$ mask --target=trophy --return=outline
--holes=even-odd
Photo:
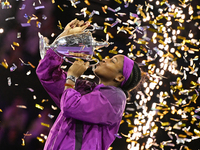
[[[75,60],[80,59],[82,59],[86,61],[91,61],[96,62],[89,66],[91,66],[95,65],[99,63],[99,60],[93,57],[94,50],[97,48],[105,47],[109,46],[109,43],[107,41],[101,42],[95,41],[93,37],[92,38],[92,33],[88,31],[86,31],[87,29],[83,32],[78,34],[69,35],[58,38],[60,37],[58,37],[52,44],[48,45],[46,39],[45,41],[45,37],[39,33],[38,32],[39,39],[39,43],[40,55],[43,60],[47,50],[50,48],[54,50],[58,56],[62,57],[66,62],[72,63],[74,62],[69,59]],[[77,55],[80,53],[81,53],[81,55]]]

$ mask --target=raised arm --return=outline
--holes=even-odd
[[[62,58],[57,55],[52,49],[48,49],[46,54],[44,58],[44,59],[41,60],[36,70],[36,73],[41,83],[45,89],[54,101],[59,108],[60,106],[60,99],[65,86],[66,79],[67,75],[67,73],[63,71],[60,67],[63,61]]]
[[[44,58],[44,59],[41,60],[37,68],[36,72],[41,83],[45,89],[52,98],[57,105],[59,108],[60,106],[60,99],[63,91],[65,87],[66,79],[67,75],[60,67],[63,61],[61,57],[59,57],[52,49],[48,49],[46,54]],[[66,25],[66,26],[64,30],[56,39],[57,40],[62,37],[65,36],[73,34],[75,34],[83,32],[90,24],[89,22],[80,21],[76,19],[75,19]]]

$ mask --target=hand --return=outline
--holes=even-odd
[[[80,60],[76,61],[72,64],[68,70],[68,71],[67,75],[70,76],[68,75],[72,75],[78,78],[79,77],[87,70],[89,66],[89,62],[84,62],[83,60]]]
[[[81,53],[77,53],[69,52],[69,54],[73,56],[78,57],[85,58],[90,56],[87,54]]]
[[[75,34],[83,32],[90,24],[90,23],[89,21],[85,22],[82,20],[80,21],[76,19],[73,20],[69,23],[67,24],[64,30],[60,35],[59,38],[65,36],[73,34]]]

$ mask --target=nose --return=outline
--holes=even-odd
[[[106,58],[102,59],[102,62],[105,62],[110,61],[110,58]]]
[[[106,61],[106,59],[103,59],[102,62],[105,63]]]

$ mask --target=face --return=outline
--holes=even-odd
[[[123,70],[123,66],[124,56],[122,55],[117,55],[113,56],[114,57],[108,59],[104,59],[97,65],[95,70],[94,71],[94,72],[100,79],[109,80],[107,81],[111,80],[114,80],[116,77],[121,76],[122,76]]]

